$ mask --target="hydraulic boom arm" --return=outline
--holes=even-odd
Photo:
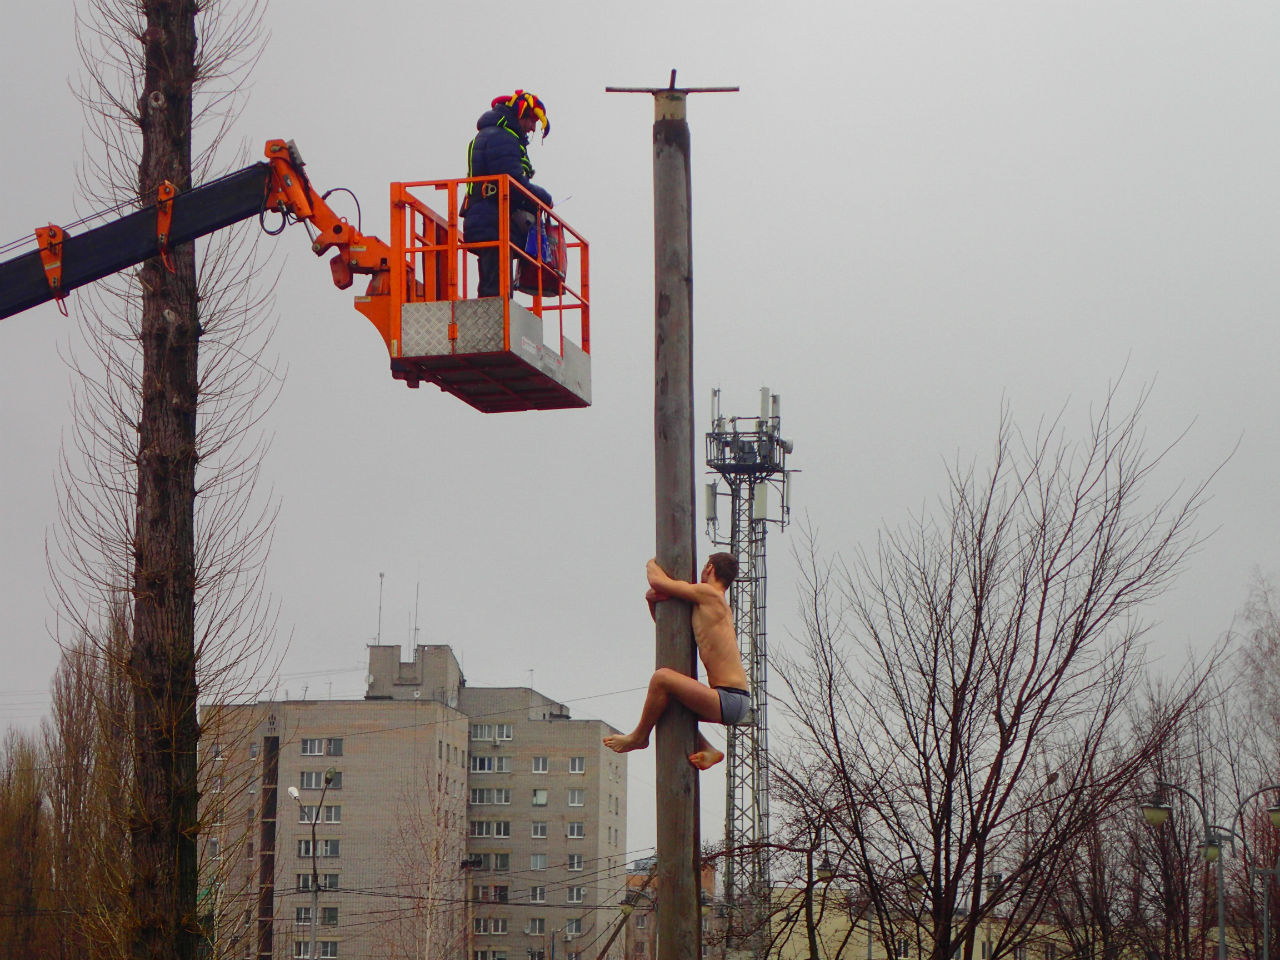
[[[267,143],[266,160],[180,194],[166,183],[154,204],[75,236],[54,225],[36,230],[39,249],[0,263],[0,320],[52,299],[62,300],[71,290],[128,268],[154,256],[166,256],[172,246],[192,241],[269,210],[312,223],[318,234],[311,247],[318,256],[335,247],[339,251],[332,264],[335,285],[343,289],[351,285],[353,273],[373,274],[370,287],[385,286],[391,252],[389,246],[376,238],[365,237],[332,210],[307,179],[302,160],[291,143],[276,139]]]

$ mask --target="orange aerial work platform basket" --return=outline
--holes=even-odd
[[[485,413],[590,406],[589,258],[586,240],[507,175],[391,184],[391,240],[386,294],[402,293],[388,298],[372,284],[368,296],[356,298],[356,305],[382,332],[391,357],[392,375],[412,387],[431,382]],[[500,235],[497,241],[467,243],[461,233],[459,212],[469,183],[495,182],[498,188]],[[495,246],[505,253],[520,280],[513,281],[512,269],[501,269],[499,297],[471,297],[475,252]],[[529,253],[525,250],[527,238],[511,236],[511,202],[516,191],[528,199],[542,226]],[[429,191],[442,202],[443,215],[432,209],[421,196]]]

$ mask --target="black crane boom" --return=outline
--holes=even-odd
[[[56,292],[50,285],[39,249],[0,263],[0,320],[163,253],[157,231],[157,204],[151,205],[78,235],[67,235],[61,245],[61,284]],[[259,162],[174,197],[168,244],[176,247],[258,214],[264,207],[271,165]]]

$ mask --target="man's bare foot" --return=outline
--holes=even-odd
[[[724,754],[713,747],[708,746],[703,749],[688,756],[689,762],[695,767],[700,770],[705,770],[724,760]]]
[[[632,734],[626,735],[611,735],[603,738],[603,744],[615,752],[623,753],[646,748],[649,743],[647,738],[641,739]]]

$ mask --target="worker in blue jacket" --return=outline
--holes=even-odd
[[[477,134],[468,146],[468,177],[507,174],[547,206],[552,206],[551,194],[531,181],[534,172],[527,153],[529,135],[541,122],[543,139],[550,131],[544,104],[537,96],[517,89],[513,95],[496,97],[488,110],[477,121]],[[499,207],[497,182],[471,183],[462,208],[465,240],[469,243],[499,240]],[[495,246],[475,251],[479,260],[478,297],[499,296],[501,265],[510,261]],[[536,222],[535,208],[525,195],[513,189],[511,193],[511,243],[522,249],[529,231]]]

